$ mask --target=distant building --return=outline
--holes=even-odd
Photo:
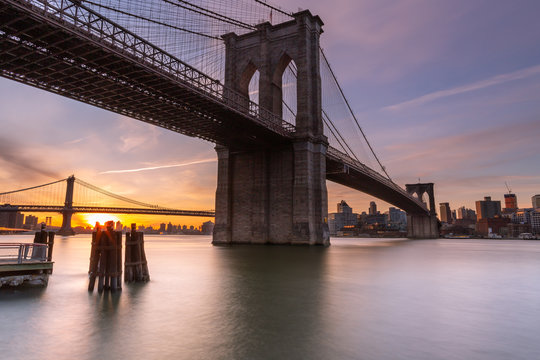
[[[485,219],[496,218],[494,217],[501,214],[501,201],[492,201],[490,196],[485,196],[484,200],[476,201],[476,211],[478,220]]]
[[[531,225],[529,224],[521,224],[511,223],[509,224],[508,225],[508,236],[515,238],[520,237],[518,236],[522,233],[530,233],[531,231]]]
[[[0,227],[15,228],[19,229],[23,228],[24,222],[24,215],[18,212],[9,212],[5,211],[7,212],[1,212],[0,215]]]
[[[337,213],[329,213],[328,223],[330,235],[337,236],[337,232],[347,226],[356,226],[358,223],[358,214],[352,212],[352,208],[343,200],[337,204]],[[371,212],[371,206],[370,209]]]
[[[37,229],[38,219],[38,217],[31,215],[29,215],[25,217],[24,228],[34,230],[32,229]]]
[[[476,213],[474,210],[466,208],[463,206],[457,209],[457,219],[472,220],[476,221]]]
[[[451,211],[450,207],[448,202],[444,202],[446,203],[441,203],[439,204],[440,208],[440,220],[443,222],[447,223],[451,223],[452,218]]]
[[[377,207],[375,202],[371,200],[369,210],[369,215],[377,215]]]
[[[536,234],[540,234],[540,211],[536,211],[536,210],[531,213],[531,231]]]
[[[505,206],[506,209],[517,209],[518,207],[517,202],[517,198],[515,194],[509,193],[508,194],[504,194]]]
[[[117,221],[115,225],[115,231],[122,231],[123,227],[122,223],[119,221]]]
[[[165,233],[166,231],[166,225],[165,223],[161,223],[160,225],[159,232],[161,233]]]
[[[501,217],[494,217],[492,218],[482,218],[477,221],[476,226],[476,232],[480,235],[487,236],[491,233],[496,234],[500,234],[501,228],[507,228],[510,221],[509,219]]]
[[[512,223],[517,224],[530,224],[531,222],[532,213],[535,212],[533,208],[529,208],[527,209],[516,209],[516,210],[511,216]]]
[[[203,235],[211,235],[213,232],[214,227],[214,223],[211,221],[207,221],[202,224],[201,231]]]
[[[536,209],[540,208],[540,195],[533,195],[531,199],[532,203],[532,207]]]
[[[448,201],[443,203],[440,203],[440,210],[441,222],[450,223],[452,222],[452,215]]]
[[[392,228],[398,230],[406,230],[407,222],[407,214],[403,211],[399,209],[392,207],[390,207],[388,213],[388,225]]]

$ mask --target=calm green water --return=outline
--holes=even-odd
[[[57,238],[54,252],[55,268],[47,289],[0,289],[0,359],[416,359],[540,359],[540,241],[462,240],[402,241],[366,239],[333,239],[330,248],[263,246],[212,247],[210,237],[170,236],[145,236],[151,282],[140,285],[126,285],[119,295],[87,293],[87,277],[90,236],[78,236],[73,238]],[[1,242],[32,241],[30,236],[3,236]]]

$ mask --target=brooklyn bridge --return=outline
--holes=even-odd
[[[210,1],[138,1],[0,0],[0,72],[4,77],[192,137],[215,143],[218,160],[215,213],[168,209],[126,199],[127,207],[116,208],[86,200],[76,204],[73,190],[75,185],[117,199],[74,177],[60,180],[66,184],[63,204],[20,202],[0,197],[3,211],[16,208],[20,211],[55,211],[63,213],[65,230],[73,212],[141,213],[215,216],[213,243],[264,243],[329,245],[326,179],[371,195],[403,209],[408,215],[408,236],[412,238],[431,238],[439,236],[432,183],[400,186],[392,180],[368,141],[320,45],[324,22],[307,10],[291,13],[257,0],[242,2],[226,7]],[[373,159],[379,170],[367,165],[357,150],[360,142],[369,149],[368,156]],[[342,124],[346,120],[357,126],[354,134],[343,131]],[[35,186],[43,190],[53,184]],[[24,193],[11,191],[0,196]]]

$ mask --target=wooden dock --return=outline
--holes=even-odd
[[[41,231],[35,234],[34,243],[0,243],[0,287],[5,286],[18,286],[24,283],[35,285],[47,286],[48,278],[53,270],[52,253],[54,241],[54,232]]]

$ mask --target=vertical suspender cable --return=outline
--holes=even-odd
[[[328,61],[322,48],[320,48],[324,60],[329,69],[332,76],[345,102],[357,126],[366,142],[368,146],[375,158],[382,170],[386,175],[389,180],[392,181],[385,168],[382,164],[377,156],[374,151],[358,121],[339,83]]]

